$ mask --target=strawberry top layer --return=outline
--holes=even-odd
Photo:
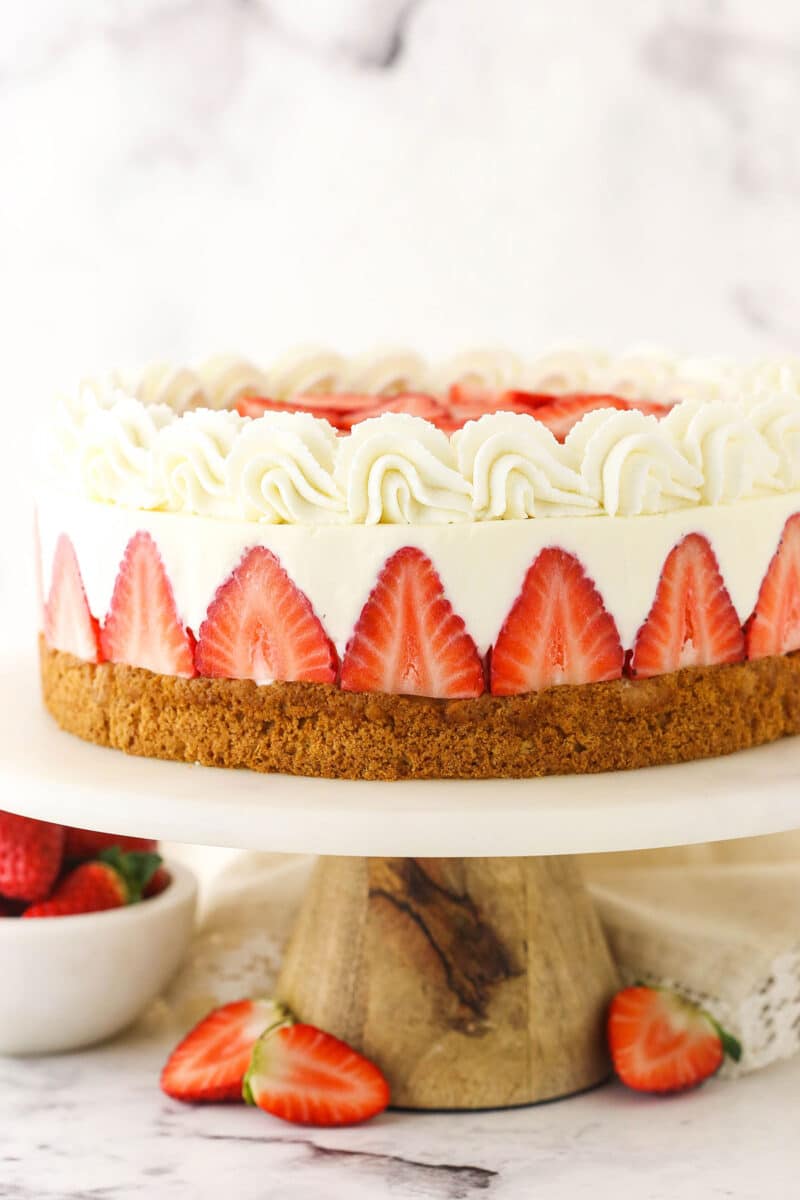
[[[506,412],[528,415],[540,421],[562,442],[573,426],[587,413],[604,409],[642,412],[647,415],[664,416],[670,409],[670,405],[643,399],[634,400],[603,393],[571,393],[559,394],[518,390],[493,391],[479,386],[456,383],[441,397],[419,392],[403,392],[393,395],[342,393],[304,393],[285,400],[258,395],[245,394],[238,399],[236,408],[241,416],[256,418],[267,412],[295,413],[302,412],[324,419],[338,431],[348,433],[359,422],[388,413],[401,413],[421,417],[448,434],[485,415]]]

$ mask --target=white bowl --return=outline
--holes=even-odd
[[[134,905],[98,913],[35,919],[0,918],[0,1054],[40,1054],[71,1050],[106,1039],[130,1025],[162,991],[182,960],[192,934],[197,887],[193,874],[179,863],[165,863],[172,878],[168,887],[158,895]]]

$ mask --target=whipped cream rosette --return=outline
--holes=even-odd
[[[347,521],[344,493],[333,476],[337,449],[336,432],[327,422],[304,413],[279,413],[275,412],[245,423],[227,462],[227,481],[240,517],[265,523],[327,524]]]
[[[525,414],[495,413],[468,423],[452,437],[459,471],[472,487],[472,509],[479,519],[520,519],[544,515],[582,515],[598,510],[598,501],[587,492],[580,474],[567,462],[564,448],[542,424]]]
[[[236,514],[235,501],[228,484],[227,461],[243,422],[237,413],[201,409],[185,414],[182,419],[167,425],[160,433],[154,444],[155,472],[165,497],[165,505],[169,510],[213,516],[231,516]]]
[[[403,414],[386,414],[357,424],[348,437],[340,440],[335,476],[345,494],[350,521],[370,525],[380,524],[448,523],[469,520],[471,512],[471,487],[458,470],[450,439],[424,419]]]
[[[635,516],[644,513],[665,512],[678,507],[699,503],[702,473],[680,453],[656,418],[639,412],[620,412],[603,410],[588,414],[575,426],[566,439],[565,448],[573,463],[577,464],[585,493],[593,498],[610,515]]]

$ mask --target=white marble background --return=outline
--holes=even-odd
[[[574,337],[612,345],[649,341],[694,350],[742,351],[800,343],[797,203],[800,198],[800,8],[794,0],[569,0],[534,4],[524,0],[27,0],[4,4],[0,53],[0,306],[4,352],[2,509],[6,536],[22,554],[29,538],[16,512],[8,522],[6,501],[25,481],[28,415],[54,388],[96,365],[233,348],[264,357],[299,341],[324,339],[350,350],[405,340],[433,352],[501,342],[526,351]],[[20,589],[0,585],[0,603],[13,604]]]

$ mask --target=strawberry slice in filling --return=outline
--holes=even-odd
[[[183,625],[178,615],[170,582],[156,544],[148,532],[140,531],[129,540],[118,572],[108,613],[101,636],[103,656],[110,661],[147,669],[162,674],[190,677],[195,674],[192,635]]]
[[[497,695],[512,695],[535,691],[562,684],[579,684],[615,679],[621,676],[624,656],[616,624],[605,608],[600,594],[577,558],[560,548],[550,546],[540,553],[526,574],[521,591],[501,629],[491,655],[491,691]]]
[[[752,659],[789,653],[800,649],[800,514],[795,514],[786,522],[779,546],[771,562],[761,585],[755,609],[746,626],[747,658]]]
[[[255,547],[247,553],[231,575],[218,589],[199,631],[196,658],[198,671],[205,676],[246,679],[261,683],[277,680],[334,683],[337,671],[336,652],[308,599],[293,583],[275,555],[264,547]]]
[[[341,683],[344,690],[415,695],[446,698],[465,698],[480,695],[485,687],[483,666],[475,644],[447,598],[440,578],[429,558],[416,547],[404,547],[397,551],[386,563],[362,611],[344,656]]]
[[[668,555],[661,573],[654,602],[644,623],[637,633],[631,661],[631,674],[636,677],[648,677],[675,671],[685,667],[737,662],[744,658],[744,639],[739,620],[721,575],[715,555],[707,539],[699,534],[693,533],[685,537]]]

